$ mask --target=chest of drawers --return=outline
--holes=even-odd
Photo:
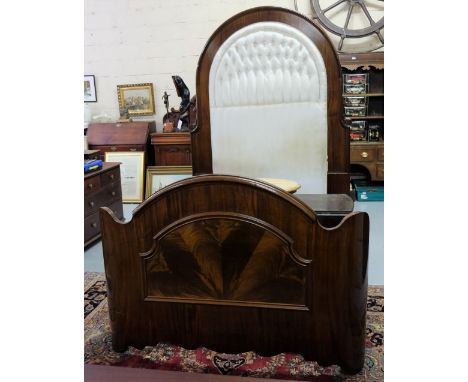
[[[190,133],[181,132],[179,133],[155,133],[151,134],[151,142],[154,147],[154,162],[156,166],[188,166],[192,165],[191,138]]]
[[[369,171],[372,181],[384,181],[384,144],[377,142],[364,142],[362,143],[351,143],[350,148],[350,163],[360,165],[364,167]]]
[[[84,245],[85,247],[93,243],[101,237],[100,231],[99,208],[104,206],[111,208],[119,219],[123,219],[122,195],[120,177],[120,163],[107,162],[103,164],[103,168],[99,170],[84,175]]]

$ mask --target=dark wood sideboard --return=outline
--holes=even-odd
[[[340,62],[343,74],[365,74],[368,79],[367,91],[363,94],[354,94],[355,98],[364,97],[366,101],[366,112],[364,116],[356,116],[346,117],[353,121],[364,121],[367,130],[371,129],[377,129],[379,134],[378,140],[371,141],[368,134],[367,139],[363,141],[350,141],[350,164],[359,170],[360,167],[367,170],[372,181],[384,181],[384,52],[375,52],[373,53],[343,54],[339,55]],[[348,97],[352,94],[343,94],[343,97]]]
[[[104,206],[109,207],[121,220],[123,217],[122,194],[121,190],[120,173],[120,163],[107,162],[103,164],[103,168],[99,170],[88,173],[84,175],[84,247],[88,246],[93,243],[101,237],[99,214],[99,208]]]
[[[154,147],[154,162],[156,166],[188,166],[192,165],[191,136],[189,132],[180,132],[178,133],[155,133],[151,134],[151,142]]]
[[[141,151],[145,152],[145,162],[149,165],[153,165],[154,158],[153,149],[150,138],[150,134],[156,131],[155,125],[155,121],[147,121],[143,122],[101,123],[93,123],[88,126],[87,135],[88,148],[91,150],[101,150],[101,159],[104,160],[105,156],[105,152],[126,151]]]
[[[351,163],[359,165],[366,168],[368,170],[372,180],[379,181],[384,181],[384,146],[383,142],[359,142],[361,143],[352,144],[350,152],[351,158]]]

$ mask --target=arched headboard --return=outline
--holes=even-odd
[[[301,193],[346,193],[349,189],[349,137],[342,125],[342,103],[341,70],[336,53],[327,36],[307,18],[291,10],[273,7],[260,7],[245,11],[229,19],[218,28],[208,41],[200,57],[197,70],[197,99],[198,125],[192,133],[193,175],[208,173],[239,175],[254,178],[282,178],[293,179],[301,184]]]

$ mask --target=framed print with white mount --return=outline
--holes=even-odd
[[[97,102],[97,97],[95,83],[95,79],[94,75],[84,75],[84,102]]]
[[[144,195],[144,151],[126,152],[120,152],[116,151],[114,152],[105,152],[105,162],[120,162],[122,197],[122,202],[127,203],[139,203],[143,201]]]

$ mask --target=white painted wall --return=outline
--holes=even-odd
[[[105,114],[112,120],[119,118],[117,91],[118,84],[153,83],[155,95],[156,115],[149,117],[140,117],[141,120],[155,120],[159,131],[162,130],[162,118],[165,112],[162,96],[165,90],[170,96],[169,100],[172,107],[178,108],[180,102],[172,82],[171,75],[176,74],[181,76],[191,91],[191,95],[195,95],[195,81],[198,58],[207,40],[218,26],[230,17],[246,9],[264,5],[270,5],[294,9],[294,0],[84,0],[84,74],[94,74],[96,81],[97,103],[85,103],[87,119]],[[310,18],[312,13],[309,0],[297,0],[299,11]]]

